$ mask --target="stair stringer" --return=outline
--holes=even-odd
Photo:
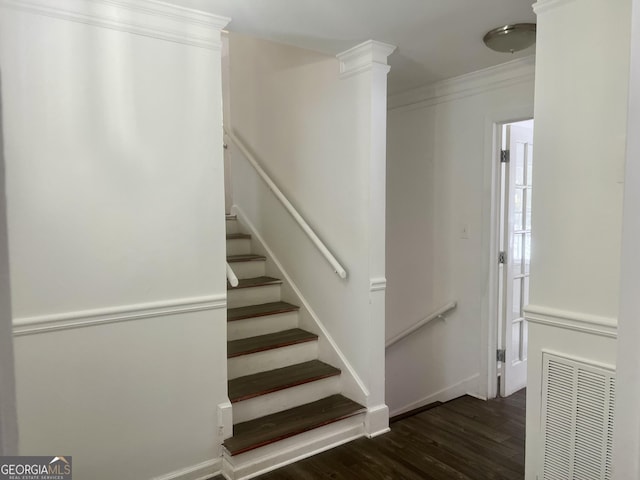
[[[360,404],[367,405],[367,400],[369,396],[369,391],[345,356],[331,336],[328,330],[311,307],[309,303],[283,267],[281,263],[239,205],[232,205],[231,212],[236,215],[239,223],[244,227],[248,229],[252,236],[252,251],[267,257],[266,267],[268,275],[283,279],[282,292],[283,300],[300,306],[299,315],[301,327],[318,335],[318,358],[322,361],[338,368],[342,371],[340,379],[343,395]]]

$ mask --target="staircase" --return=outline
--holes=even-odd
[[[252,253],[252,236],[242,232],[237,217],[228,215],[226,219],[227,231],[227,260],[240,281],[237,287],[228,286],[227,343],[228,392],[233,414],[233,436],[224,441],[224,456],[229,468],[224,472],[231,478],[244,478],[331,447],[349,439],[340,436],[339,431],[362,424],[365,410],[363,406],[341,395],[340,370],[318,359],[318,335],[300,328],[300,307],[282,300],[282,280],[266,275],[267,257]]]

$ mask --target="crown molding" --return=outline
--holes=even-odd
[[[537,16],[541,14],[557,8],[566,4],[574,2],[576,0],[538,0],[532,7]]]
[[[388,105],[388,110],[422,108],[480,93],[490,90],[509,86],[528,81],[533,81],[535,70],[535,54],[495,66],[437,82],[389,96]]]
[[[53,3],[49,0],[0,0],[0,7],[10,8],[44,16],[100,27],[197,47],[217,50],[221,48],[220,31],[230,22],[229,18],[219,16],[170,4],[157,0],[138,0],[134,2],[129,0],[57,0]]]
[[[340,63],[340,77],[345,78],[365,71],[369,71],[375,68],[388,74],[390,68],[387,62],[388,56],[395,51],[396,47],[392,45],[373,40],[369,40],[336,55]]]

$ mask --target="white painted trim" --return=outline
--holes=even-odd
[[[389,432],[390,431],[389,424],[389,410],[386,404],[368,408],[368,410],[365,419],[365,431],[369,438],[374,438]]]
[[[342,363],[342,374],[345,375],[345,368],[365,397],[369,397],[370,393],[366,386],[331,336],[328,330],[302,294],[301,290],[296,285],[283,267],[282,263],[278,260],[273,251],[268,245],[241,208],[237,205],[233,205],[232,212],[237,215],[240,222],[249,229],[253,237],[260,243],[267,253],[268,258],[273,262],[300,301],[320,330],[323,336],[327,341]]]
[[[217,458],[178,470],[169,473],[158,477],[155,477],[151,480],[206,480],[221,473],[222,465],[222,458]]]
[[[378,277],[380,278],[371,278],[370,281],[370,292],[382,291],[386,290],[387,282],[386,278],[382,277]]]
[[[49,0],[0,0],[0,6],[73,22],[155,38],[177,43],[215,50],[221,49],[220,32],[229,22],[228,18],[182,7],[156,0],[138,0],[134,1],[120,0],[57,0],[53,3]]]
[[[532,5],[533,11],[538,15],[545,13],[572,2],[576,0],[539,0]]]
[[[389,417],[392,417],[417,409],[435,402],[446,402],[464,395],[469,395],[478,398],[476,394],[468,393],[477,390],[477,384],[480,377],[480,373],[475,374],[449,386],[435,392],[421,399],[408,404],[391,412]]]
[[[217,405],[218,429],[219,427],[218,435],[221,444],[225,439],[233,437],[233,414],[231,401],[227,401]]]
[[[226,308],[226,294],[185,298],[114,307],[29,317],[15,318],[13,324],[13,332],[14,336],[42,333],[121,322],[138,320],[147,318]]]
[[[340,65],[340,78],[344,79],[362,72],[369,71],[374,67],[378,67],[385,71],[383,73],[388,73],[390,68],[387,62],[387,57],[396,50],[396,46],[373,40],[368,40],[347,50],[336,55]]]
[[[532,55],[460,76],[448,79],[421,87],[389,96],[388,103],[388,110],[398,110],[402,111],[428,107],[445,102],[463,98],[499,88],[503,88],[528,81],[533,81],[535,70],[535,56]]]
[[[529,323],[539,324],[581,332],[609,338],[617,338],[617,320],[614,318],[604,317],[578,312],[573,312],[536,305],[528,305],[525,309],[525,317]]]
[[[481,344],[480,371],[487,382],[479,382],[479,395],[483,398],[493,398],[497,396],[497,364],[495,352],[498,347],[497,343],[498,309],[498,277],[499,273],[498,254],[500,189],[500,164],[498,160],[498,153],[501,148],[501,126],[506,123],[510,123],[533,118],[534,110],[534,104],[524,104],[489,112],[485,118],[485,129],[483,183],[482,218],[483,220],[481,246],[484,260],[482,266],[484,283],[481,310],[481,338],[485,339]]]

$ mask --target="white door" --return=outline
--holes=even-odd
[[[505,351],[505,358],[501,370],[500,395],[508,396],[526,386],[527,354],[527,325],[522,309],[528,304],[529,272],[531,249],[531,212],[533,148],[533,122],[524,122],[520,124],[508,125],[505,130],[506,146],[509,152],[509,161],[503,164],[503,196],[501,250],[505,253],[501,271],[502,338],[500,343]]]

